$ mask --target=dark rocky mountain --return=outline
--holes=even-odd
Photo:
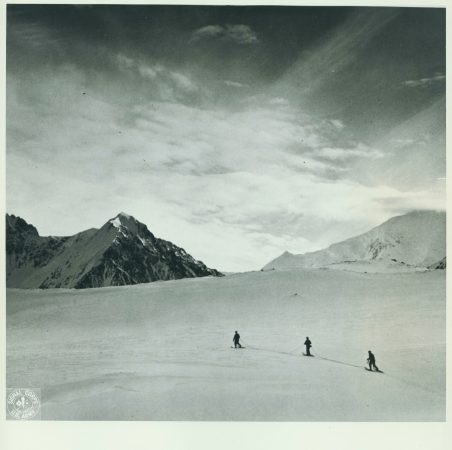
[[[35,227],[19,217],[12,215],[6,215],[6,287],[25,288],[84,288],[138,284],[160,280],[170,280],[193,277],[222,276],[217,270],[209,268],[172,243],[155,237],[146,226],[127,214],[121,213],[98,229],[90,229],[69,237],[41,237]]]

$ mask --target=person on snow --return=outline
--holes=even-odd
[[[313,356],[310,353],[310,349],[312,346],[312,344],[309,338],[310,337],[306,337],[306,342],[305,340],[304,344],[306,347],[306,355],[309,356]]]
[[[375,371],[379,371],[378,367],[376,365],[376,361],[375,356],[369,349],[368,353],[369,357],[368,357],[367,361],[369,365],[369,370],[372,371],[372,367],[373,367],[377,370]]]
[[[240,336],[236,330],[233,338],[234,346],[236,349],[237,347],[242,348],[241,344],[239,343],[240,337]]]

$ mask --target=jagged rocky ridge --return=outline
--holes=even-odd
[[[440,261],[439,261],[436,263],[429,266],[428,268],[434,270],[445,270],[447,265],[446,261],[446,257],[445,257]]]
[[[294,254],[286,252],[266,265],[262,270],[281,270],[299,268],[310,268],[323,267],[344,262],[371,261],[387,261],[387,262],[426,268],[445,268],[446,242],[446,213],[437,211],[413,211],[405,215],[394,217],[366,233],[332,245],[325,249],[314,252],[302,254]],[[440,266],[444,257],[443,267]]]
[[[6,214],[6,287],[25,288],[86,288],[137,284],[161,280],[170,280],[193,277],[222,276],[220,272],[209,268],[172,243],[155,237],[146,226],[127,214],[121,213],[98,229],[90,229],[69,237],[41,237],[35,227],[19,217]]]

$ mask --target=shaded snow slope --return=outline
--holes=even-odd
[[[426,267],[439,261],[446,256],[446,212],[426,211],[415,211],[408,214],[392,218],[368,232],[361,235],[332,245],[326,249],[310,253],[297,255],[286,252],[264,266],[264,270],[277,269],[287,269],[301,267],[322,267],[332,264],[350,261],[368,261],[381,260],[389,262],[394,262],[417,266]]]
[[[231,275],[223,278],[200,278],[161,282],[133,286],[83,290],[7,290],[7,386],[32,386],[42,388],[42,419],[79,420],[162,420],[369,421],[439,421],[445,419],[445,271],[375,274],[319,269],[315,270],[273,271]],[[363,369],[369,348],[373,351],[384,374],[370,373]],[[312,339],[314,358],[302,357],[302,343],[307,335]],[[234,330],[238,330],[247,349],[230,349]]]
[[[217,270],[208,268],[200,261],[196,260],[183,249],[167,241],[155,237],[146,226],[127,214],[121,213],[98,229],[91,229],[69,237],[40,237],[36,229],[20,218],[6,215],[7,260],[6,277],[7,287],[32,288],[85,288],[136,284],[150,281],[176,279],[188,277],[217,276],[221,275]]]

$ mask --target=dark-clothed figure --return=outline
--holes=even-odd
[[[311,346],[312,348],[312,344],[309,338],[310,337],[306,337],[306,342],[305,340],[304,344],[306,347],[306,354],[307,356],[311,356],[310,351]]]
[[[235,348],[239,347],[240,348],[242,347],[240,343],[239,344],[240,336],[236,330],[233,338],[234,346]]]
[[[372,371],[372,367],[374,367],[376,371],[379,371],[378,367],[376,365],[376,360],[374,355],[369,349],[368,353],[369,357],[368,357],[367,361],[369,365],[369,370]]]

